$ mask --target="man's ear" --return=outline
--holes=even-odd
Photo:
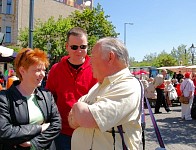
[[[114,61],[116,57],[115,53],[112,51],[110,51],[109,54],[109,63]]]

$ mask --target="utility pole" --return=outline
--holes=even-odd
[[[29,48],[33,48],[33,20],[34,14],[33,16],[34,12],[34,0],[30,0],[29,15]]]

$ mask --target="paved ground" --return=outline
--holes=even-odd
[[[170,108],[172,111],[168,113],[162,108],[159,110],[163,112],[162,114],[154,114],[156,120],[159,127],[159,129],[167,150],[196,150],[196,120],[188,121],[182,120],[181,117],[181,106],[175,106]],[[159,147],[159,146],[150,117],[149,113],[147,109],[145,109],[146,115],[146,129],[145,134],[146,146],[145,150],[155,150],[155,148]],[[140,149],[141,150],[142,150],[142,144]],[[154,113],[154,108],[152,108],[152,109]]]

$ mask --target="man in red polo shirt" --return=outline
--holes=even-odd
[[[163,105],[164,107],[167,112],[172,111],[169,108],[165,98],[164,89],[165,89],[165,85],[164,81],[167,74],[167,70],[163,69],[161,72],[161,74],[159,74],[155,77],[154,82],[154,86],[156,90],[157,94],[157,98],[155,108],[155,114],[163,113],[159,111],[160,108],[163,103]]]
[[[78,27],[73,27],[67,34],[66,49],[70,55],[63,57],[59,63],[54,64],[49,72],[48,77],[46,84],[46,88],[50,90],[54,96],[59,111],[62,119],[62,129],[60,134],[55,140],[57,150],[71,150],[71,140],[73,129],[69,127],[68,120],[68,115],[74,103],[76,103],[80,97],[88,93],[89,89],[98,81],[94,78],[93,79],[92,69],[90,65],[90,58],[87,54],[88,42],[87,32],[83,29]]]

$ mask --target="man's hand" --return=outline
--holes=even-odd
[[[42,127],[42,131],[40,132],[43,132],[49,127],[50,123],[45,123],[41,125]]]
[[[69,113],[68,120],[69,126],[74,129],[78,128],[79,126],[80,125],[76,122],[74,117],[72,113],[72,109]]]

